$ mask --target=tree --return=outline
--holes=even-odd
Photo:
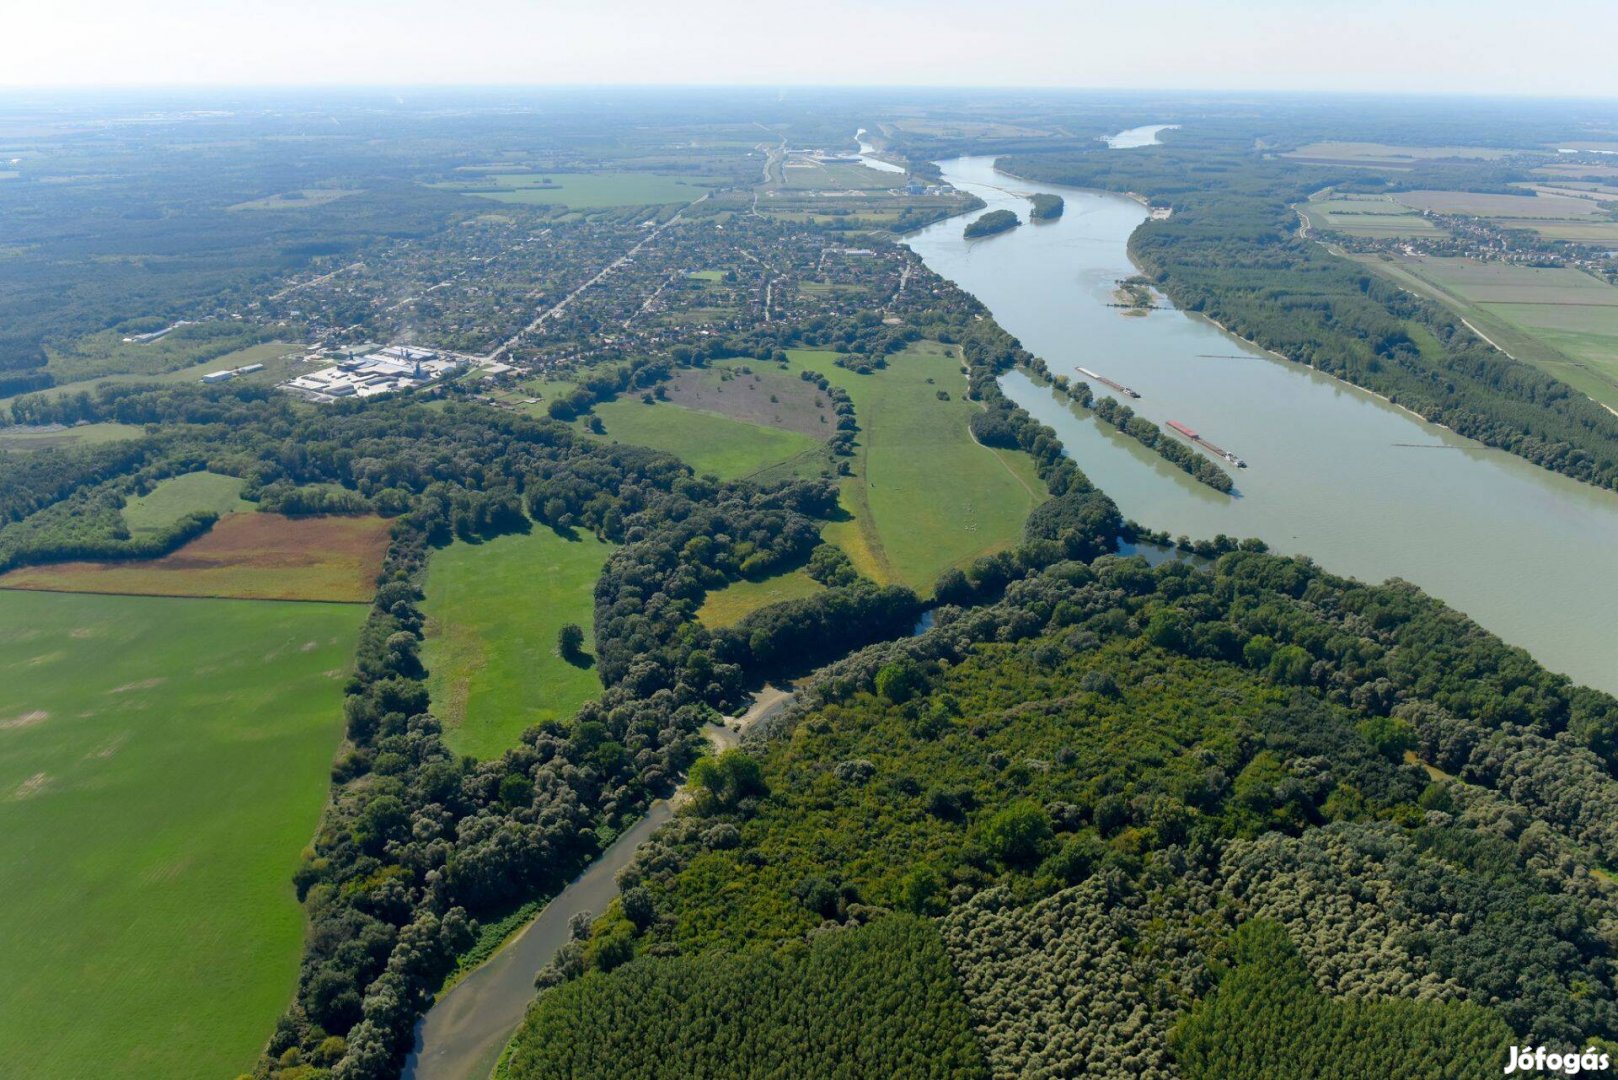
[[[583,655],[584,633],[581,627],[575,623],[570,622],[563,625],[558,632],[557,645],[559,656],[571,663],[576,663]]]

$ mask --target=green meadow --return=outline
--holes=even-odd
[[[699,619],[710,628],[720,628],[736,624],[752,612],[779,602],[809,596],[821,591],[824,587],[801,569],[757,581],[746,580],[735,582],[707,594],[698,614]]]
[[[801,350],[788,352],[794,366],[808,367],[849,390],[860,428],[852,475],[843,482],[842,503],[850,519],[828,525],[822,535],[845,549],[860,571],[882,582],[901,583],[927,593],[942,570],[966,565],[979,556],[1016,545],[1029,512],[1049,496],[1027,454],[982,447],[972,438],[968,424],[978,405],[965,399],[965,378],[954,350],[934,342],[919,342],[889,360],[886,368],[863,376],[835,366],[836,352]]]
[[[614,546],[587,537],[568,541],[548,529],[536,528],[531,533],[507,535],[479,544],[457,543],[433,553],[429,567],[424,608],[428,621],[422,657],[430,673],[428,683],[434,713],[444,722],[446,742],[456,753],[493,758],[516,743],[523,730],[545,719],[569,720],[580,705],[601,693],[594,667],[563,660],[557,653],[557,635],[563,624],[576,623],[585,631],[586,651],[592,650],[593,586]]]
[[[712,474],[726,480],[750,475],[816,449],[822,441],[781,428],[738,420],[711,411],[689,409],[673,403],[644,404],[639,398],[626,397],[596,406],[593,413],[601,419],[609,439],[668,451],[692,465],[698,474]]]
[[[147,494],[129,499],[121,512],[132,534],[162,530],[188,514],[209,511],[222,516],[238,512],[253,512],[257,506],[240,498],[240,494],[245,482],[240,478],[204,471],[163,479]]]
[[[6,1076],[36,1078],[127,1076],[218,1078],[247,1070],[294,990],[305,924],[290,879],[325,803],[331,759],[342,732],[341,687],[365,606],[0,592],[0,938],[0,1036]]]

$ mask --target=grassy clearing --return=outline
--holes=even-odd
[[[818,371],[850,392],[861,429],[851,477],[843,482],[842,502],[850,520],[832,523],[823,531],[827,540],[841,545],[860,570],[879,581],[902,583],[926,592],[945,568],[963,566],[981,555],[1016,545],[1028,513],[1048,496],[1027,455],[981,447],[971,437],[967,423],[979,406],[965,399],[959,358],[950,347],[921,341],[890,360],[886,369],[864,377],[835,366],[836,353],[805,350],[790,352],[793,364]]]
[[[1308,202],[1301,207],[1315,228],[1371,238],[1440,234],[1444,231],[1412,208],[1403,205],[1386,196],[1333,196]]]
[[[273,514],[241,513],[222,519],[207,533],[161,559],[120,562],[69,562],[20,568],[0,577],[0,589],[162,596],[346,602],[369,602],[389,539],[389,523],[377,517],[288,518]]]
[[[324,804],[333,749],[341,735],[341,681],[365,609],[354,606],[30,594],[0,593],[0,859],[0,985],[7,987],[0,1027],[7,1076],[34,1078],[128,1076],[216,1078],[247,1070],[294,988],[305,924],[290,879]]]
[[[835,431],[836,418],[829,401],[818,387],[770,362],[727,360],[702,368],[679,369],[664,388],[670,402],[695,410],[721,414],[748,423],[797,432],[821,443]]]
[[[361,193],[356,189],[327,188],[312,188],[277,194],[228,206],[228,211],[278,211],[307,209],[321,206],[347,196]]]
[[[1536,366],[1597,401],[1618,409],[1618,289],[1576,269],[1539,268],[1455,258],[1417,256],[1382,259],[1362,256],[1359,260],[1412,290],[1448,305],[1511,356]]]
[[[699,411],[666,401],[649,405],[636,398],[622,398],[596,407],[593,413],[601,419],[609,439],[666,450],[692,465],[698,474],[712,474],[726,480],[746,476],[816,450],[822,441],[796,432],[742,421],[715,412]]]
[[[240,498],[240,494],[245,482],[240,478],[202,471],[169,478],[158,483],[150,493],[128,500],[121,513],[132,534],[155,532],[167,528],[188,514],[211,511],[223,517],[230,514],[255,511],[255,505]]]
[[[586,631],[586,650],[591,648],[594,585],[613,546],[588,538],[569,541],[544,528],[526,534],[510,535],[480,544],[456,543],[433,554],[426,587],[427,636],[422,658],[430,672],[429,689],[435,712],[445,724],[446,741],[455,752],[493,758],[514,744],[524,729],[545,719],[569,720],[580,705],[601,692],[593,667],[568,663],[557,654],[557,635],[564,623],[576,623]]]
[[[824,589],[804,569],[798,570],[759,581],[740,581],[709,593],[698,613],[699,619],[707,626],[714,629],[734,625],[752,612],[779,602],[809,596]]]
[[[458,183],[450,186],[464,189],[466,194],[502,202],[532,205],[555,205],[587,210],[611,207],[689,203],[701,197],[715,181],[697,176],[650,172],[606,172],[602,173],[518,173],[494,174],[481,178],[473,187]]]
[[[150,342],[125,341],[129,335],[112,329],[76,340],[67,347],[48,350],[47,370],[59,385],[111,375],[160,375],[212,364],[205,371],[254,361],[237,359],[229,363],[212,363],[225,357],[257,346],[267,354],[270,343],[253,340],[262,334],[258,327],[244,323],[215,321],[184,326]],[[286,351],[290,346],[275,342],[274,354]],[[262,354],[254,360],[266,359]]]
[[[145,433],[143,427],[113,422],[106,422],[59,428],[0,428],[0,450],[28,452],[63,447],[97,445],[118,441],[143,437]]]
[[[1396,193],[1395,198],[1401,203],[1415,209],[1493,218],[1524,219],[1544,218],[1573,219],[1599,215],[1601,211],[1592,200],[1572,196],[1537,194],[1512,195],[1457,191],[1415,190]]]

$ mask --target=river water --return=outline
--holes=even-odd
[[[933,225],[907,240],[929,267],[973,293],[1054,372],[1075,376],[1080,365],[1134,388],[1143,396],[1127,404],[1159,425],[1175,419],[1242,457],[1251,467],[1235,472],[1236,498],[1213,492],[1016,371],[1002,379],[1007,394],[1057,431],[1078,465],[1136,521],[1174,534],[1258,536],[1282,553],[1305,553],[1332,571],[1375,582],[1398,576],[1416,583],[1546,664],[1593,686],[1618,693],[1618,496],[1577,483],[1429,424],[1372,395],[1246,345],[1205,320],[1171,309],[1128,318],[1109,305],[1116,281],[1135,272],[1125,250],[1129,235],[1148,216],[1145,207],[1126,197],[1021,180],[996,172],[989,157],[941,162],[947,181],[1027,220],[1027,193],[1040,190],[1064,196],[1064,216],[983,239],[963,240],[961,217]]]

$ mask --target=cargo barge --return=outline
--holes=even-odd
[[[1219,446],[1204,438],[1194,430],[1183,424],[1172,420],[1167,422],[1168,427],[1189,441],[1202,447],[1213,454],[1238,468],[1246,468],[1246,462],[1234,453]]]
[[[1084,367],[1079,367],[1077,372],[1088,380],[1101,383],[1123,394],[1127,397],[1138,399],[1141,395],[1136,391],[1129,387],[1108,378],[1102,376]]]

